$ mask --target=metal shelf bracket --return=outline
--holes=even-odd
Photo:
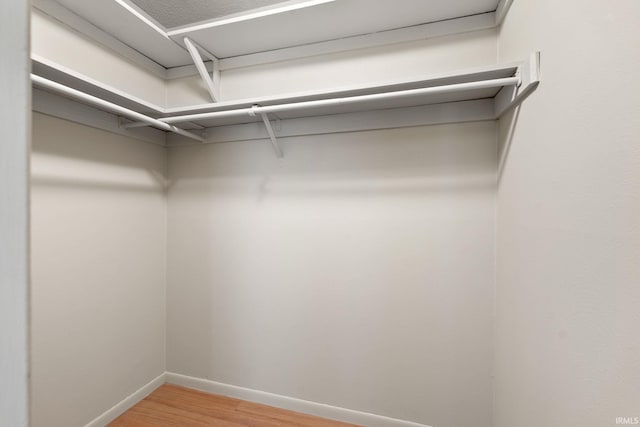
[[[272,125],[270,121],[267,113],[255,113],[261,107],[258,105],[253,105],[248,113],[250,117],[255,117],[259,114],[261,117],[265,126],[271,142],[275,152],[278,159],[283,159],[283,152],[278,142],[273,129]]]
[[[515,76],[518,80],[517,84],[513,86],[504,88],[495,96],[495,114],[496,118],[500,118],[504,114],[510,110],[518,106],[536,89],[540,82],[540,52],[535,52],[530,55],[528,60],[523,62],[518,68]]]
[[[186,36],[183,40],[186,47],[193,61],[200,76],[204,82],[211,97],[214,102],[218,102],[220,98],[220,80],[219,59],[207,51]],[[212,61],[212,73],[210,76],[200,53],[201,52]]]

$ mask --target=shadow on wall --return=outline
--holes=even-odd
[[[90,191],[143,192],[163,192],[166,183],[165,172],[164,148],[97,129],[40,114],[34,112],[32,159],[34,163],[31,179],[32,185],[41,187],[77,189]]]
[[[165,149],[46,115],[33,114],[33,145],[31,165],[31,264],[30,315],[31,421],[33,426],[59,427],[84,425],[165,371],[166,205],[164,189]]]
[[[509,153],[517,125],[521,107],[519,106],[506,113],[500,120],[499,126],[503,131],[499,133],[504,136],[499,137],[498,150],[499,150],[498,157],[498,183],[502,182],[501,181],[504,168],[509,156]]]
[[[169,188],[182,183],[189,186],[200,186],[211,191],[241,191],[254,192],[256,183],[261,193],[270,191],[281,194],[301,195],[310,194],[367,194],[379,192],[406,192],[465,190],[495,187],[495,168],[490,165],[496,155],[486,140],[478,141],[476,135],[478,125],[485,132],[496,125],[491,122],[457,125],[468,130],[462,133],[449,125],[409,128],[381,131],[285,138],[278,140],[285,152],[284,159],[277,160],[268,140],[248,141],[170,148],[172,174],[169,181]],[[252,187],[244,186],[251,181]]]
[[[168,371],[332,405],[435,425],[489,427],[491,423],[491,360],[494,257],[495,196],[497,155],[495,122],[485,122],[282,139],[285,160],[277,160],[268,140],[170,148],[169,153],[168,228]]]

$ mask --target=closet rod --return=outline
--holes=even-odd
[[[61,84],[33,74],[31,74],[31,81],[36,85],[71,97],[122,115],[134,120],[138,120],[160,129],[173,132],[198,141],[204,141],[204,138],[198,135],[137,112],[110,102],[85,93]]]
[[[482,81],[470,82],[423,88],[381,93],[317,100],[266,106],[255,105],[251,107],[232,110],[200,113],[162,118],[160,120],[166,123],[174,123],[200,120],[205,119],[224,118],[248,115],[252,117],[264,114],[321,107],[341,106],[371,101],[380,101],[405,98],[417,96],[440,94],[469,90],[494,88],[519,85],[521,81],[520,76],[509,77]]]

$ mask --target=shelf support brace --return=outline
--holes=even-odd
[[[275,152],[278,159],[283,159],[283,152],[277,140],[267,113],[259,113],[262,119],[265,126],[271,142]],[[255,110],[260,106],[254,105],[251,110],[249,115],[255,118],[256,114]]]
[[[518,68],[516,75],[518,82],[515,86],[506,87],[499,91],[495,98],[495,117],[499,118],[507,112],[521,104],[537,87],[540,82],[540,52],[534,52],[527,61],[523,62]]]
[[[275,152],[278,159],[283,159],[283,153],[281,148],[279,145],[268,117],[267,113],[260,113],[271,141]]]
[[[118,123],[120,128],[125,130],[134,128],[147,127],[149,126],[149,124],[145,122],[139,122],[131,121],[127,119],[122,116],[118,116]]]
[[[220,98],[219,93],[220,80],[219,59],[207,51],[187,37],[185,37],[184,42],[198,72],[205,84],[213,102],[218,102]],[[201,52],[212,61],[212,73],[210,76],[200,53]]]

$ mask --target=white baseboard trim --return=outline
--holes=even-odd
[[[426,425],[353,410],[346,409],[284,396],[274,394],[221,383],[209,380],[167,372],[165,378],[167,383],[186,387],[207,392],[231,397],[280,408],[344,422],[371,427],[430,427]]]
[[[133,393],[99,416],[89,423],[84,427],[104,427],[142,400],[156,389],[166,383],[166,373],[163,373]]]

